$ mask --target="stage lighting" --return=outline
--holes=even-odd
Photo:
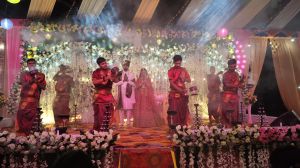
[[[14,4],[16,4],[20,2],[22,0],[7,0],[7,2]]]
[[[11,20],[6,18],[4,19],[2,19],[1,22],[1,27],[7,30],[12,28],[13,26],[13,24]]]
[[[5,48],[4,42],[3,44],[1,41],[0,46],[0,50],[4,50]]]

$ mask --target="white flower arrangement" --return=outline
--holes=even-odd
[[[18,136],[14,133],[10,133],[7,131],[0,132],[0,154],[4,156],[9,158],[10,168],[17,164],[32,165],[30,166],[41,164],[38,166],[43,167],[42,164],[45,165],[45,161],[37,161],[42,154],[43,153],[49,153],[65,152],[69,150],[81,150],[89,154],[100,152],[105,155],[100,157],[106,157],[111,151],[110,147],[112,147],[119,138],[118,134],[114,135],[112,129],[108,132],[99,132],[95,131],[91,132],[86,132],[80,135],[57,134],[53,131],[47,132],[45,131],[41,133],[36,132],[31,135],[25,136]],[[1,164],[2,165],[8,164],[4,158]],[[27,155],[36,155],[36,157],[27,157]],[[18,159],[15,157],[22,157],[23,155],[25,159]],[[101,158],[97,158],[95,159],[101,160]],[[108,160],[112,158],[104,158]],[[31,159],[36,158],[35,161]],[[18,163],[23,162],[25,163]]]
[[[235,152],[239,158],[239,162],[232,162],[231,166],[235,167],[238,163],[242,168],[244,164],[263,166],[269,165],[268,160],[270,153],[272,143],[280,143],[295,146],[300,146],[300,125],[289,127],[278,127],[274,128],[270,127],[263,127],[261,128],[256,125],[250,127],[238,125],[237,127],[227,129],[223,128],[218,128],[215,126],[210,127],[206,126],[201,126],[197,129],[192,129],[186,126],[177,126],[174,134],[173,135],[173,141],[180,149],[180,157],[185,157],[180,159],[180,163],[185,165],[189,164],[192,168],[196,162],[198,166],[208,164],[218,164],[218,162],[211,162],[212,154],[214,148],[217,153],[216,156],[220,157],[220,163],[229,159],[224,156],[220,155],[220,150],[225,149]],[[263,159],[258,162],[252,157],[257,156]],[[206,156],[206,159],[200,159],[197,156]],[[232,153],[229,151],[230,158],[234,157]],[[198,158],[198,161],[190,161],[195,158]],[[213,165],[213,167],[220,167],[220,165]],[[246,157],[245,150],[249,151]],[[198,154],[194,150],[198,148]],[[246,159],[249,162],[245,163]]]

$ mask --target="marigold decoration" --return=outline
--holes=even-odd
[[[248,105],[253,104],[257,101],[257,97],[254,95],[252,95],[249,91],[247,94],[243,94],[243,101],[245,105]]]
[[[5,98],[4,94],[0,92],[0,108],[4,107],[7,103],[7,99]]]
[[[243,87],[241,94],[242,92],[242,99],[245,106],[254,104],[257,100],[257,96],[254,95],[250,92],[252,87],[251,88],[247,88],[247,86]]]

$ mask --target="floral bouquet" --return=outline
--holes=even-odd
[[[255,95],[251,95],[251,93],[249,92],[245,94],[243,94],[243,101],[245,105],[248,105],[253,104],[257,101],[257,97]]]

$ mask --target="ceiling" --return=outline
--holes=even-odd
[[[164,27],[168,26],[175,27],[192,27],[206,30],[215,29],[225,26],[231,29],[262,29],[267,30],[272,29],[290,31],[300,31],[300,0],[238,0],[42,0],[23,0],[18,4],[11,4],[4,0],[0,0],[0,18],[9,18],[43,20],[50,22],[70,21],[90,15],[97,18],[106,24],[113,24],[117,23],[126,24],[136,24],[157,26]]]

